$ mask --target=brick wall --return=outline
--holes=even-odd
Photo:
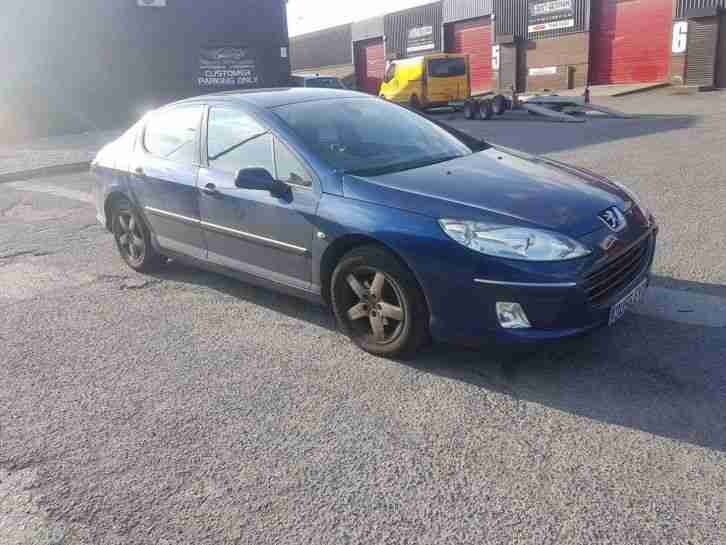
[[[570,82],[575,87],[585,86],[587,81],[589,64],[589,32],[583,32],[558,37],[532,41],[527,45],[527,91],[535,91],[545,89],[567,89]],[[556,74],[538,75],[529,75],[529,69],[556,67]],[[570,75],[571,69],[573,72],[571,79]]]

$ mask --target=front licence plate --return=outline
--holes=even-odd
[[[638,286],[619,302],[610,309],[609,324],[611,326],[620,320],[627,312],[631,307],[642,302],[644,299],[648,286],[648,280],[646,277]]]

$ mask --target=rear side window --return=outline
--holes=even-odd
[[[235,110],[214,108],[210,110],[208,125],[208,162],[210,167],[217,170],[233,174],[243,168],[265,168],[274,176],[274,166],[272,137],[265,128],[245,113]]]
[[[464,58],[454,58],[450,59],[433,59],[429,61],[429,77],[455,77],[464,76],[466,73],[466,64]]]
[[[152,116],[146,126],[144,137],[144,146],[149,153],[158,157],[174,161],[183,164],[192,165],[198,163],[197,137],[203,110],[203,106],[181,106],[166,110]]]

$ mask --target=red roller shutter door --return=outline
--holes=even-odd
[[[469,54],[472,92],[476,94],[493,88],[493,73],[491,64],[492,50],[492,35],[490,19],[486,17],[460,22],[452,23],[447,26],[447,53]]]
[[[382,38],[370,40],[356,43],[356,77],[358,90],[369,93],[374,95],[378,95],[385,71],[385,61],[384,46]]]
[[[673,4],[672,0],[593,0],[592,9],[590,83],[597,84],[631,83],[664,81],[668,79]]]

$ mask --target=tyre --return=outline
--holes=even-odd
[[[371,245],[357,248],[345,255],[338,264],[333,274],[331,284],[331,303],[340,329],[362,349],[376,356],[403,359],[412,357],[425,345],[429,338],[428,327],[429,315],[423,294],[411,272],[390,252],[378,246]]]
[[[117,201],[114,205],[113,210],[112,229],[119,253],[129,267],[138,272],[149,272],[157,269],[162,264],[163,259],[156,251],[152,245],[149,230],[132,205],[126,198]]]
[[[416,95],[412,95],[409,100],[409,106],[412,110],[419,111],[421,110],[421,104],[417,96]]]
[[[467,101],[464,105],[464,117],[468,120],[472,120],[474,119],[474,115],[475,103],[471,102],[472,101]]]
[[[489,100],[484,100],[479,103],[479,119],[484,120],[488,120],[493,117],[493,113],[492,102]]]
[[[507,100],[503,95],[496,95],[492,102],[492,108],[494,115],[501,115],[508,109]]]

